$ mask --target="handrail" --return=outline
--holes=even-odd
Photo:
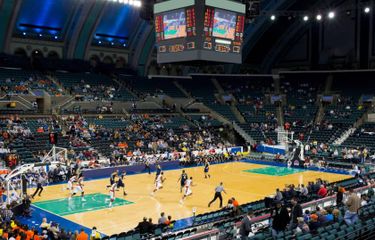
[[[188,236],[180,239],[184,240],[192,240],[194,239],[203,237],[208,236],[217,235],[221,232],[220,231],[219,229],[213,229],[211,230],[210,230],[203,232],[195,234],[191,236]]]

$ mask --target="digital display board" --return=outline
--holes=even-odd
[[[155,28],[157,51],[157,57],[158,63],[167,63],[189,61],[206,61],[236,63],[242,63],[242,48],[245,18],[245,5],[235,2],[227,0],[204,0],[190,0],[182,1],[170,0],[159,4],[155,4],[154,10],[155,18]]]
[[[186,37],[187,36],[186,31],[186,20],[185,11],[183,10],[177,10],[179,11],[170,12],[163,15],[163,25],[164,39],[171,39],[175,38]]]
[[[213,35],[214,37],[223,38],[234,40],[236,23],[237,19],[236,20],[236,15],[235,13],[222,10],[219,9],[215,9],[213,25]]]

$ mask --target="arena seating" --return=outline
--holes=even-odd
[[[274,92],[274,81],[272,76],[250,76],[240,75],[238,76],[217,76],[216,78],[219,83],[223,88],[225,92],[233,95],[236,99],[239,104],[249,104],[255,101],[262,101],[265,94]]]
[[[59,90],[58,86],[41,73],[36,71],[29,71],[13,69],[9,69],[1,68],[0,71],[0,80],[1,84],[0,88],[0,92],[4,92],[4,93],[9,95],[16,94],[31,94],[31,91],[36,90],[43,90],[47,91],[50,95],[60,95],[63,93]]]
[[[125,77],[122,77],[128,86],[129,86],[136,92],[140,95],[144,95],[148,94],[152,96],[155,95],[160,94],[164,94],[174,98],[185,97],[187,97],[174,85],[174,81],[176,81],[176,79],[172,78],[164,78],[160,77],[152,78],[132,78],[127,76],[123,76]]]
[[[374,152],[375,148],[375,124],[373,123],[364,123],[356,129],[354,133],[349,136],[341,145],[341,146],[346,147],[354,147],[352,148],[360,147],[364,147]]]
[[[243,213],[246,213],[250,209],[254,211],[255,219],[259,218],[267,221],[270,208],[266,208],[265,200],[260,200],[240,205],[240,209],[241,214],[233,216],[233,212],[225,208],[215,211],[197,215],[193,219],[193,223],[188,227],[171,233],[163,234],[165,230],[164,227],[156,226],[153,234],[141,235],[136,229],[107,237],[103,239],[114,239],[118,240],[123,238],[127,239],[140,238],[154,238],[159,240],[168,239],[178,239],[184,236],[190,236],[197,233],[197,229],[203,230],[218,229],[221,236],[228,240],[236,237],[238,230],[236,230],[239,222],[243,217]],[[339,206],[340,214],[338,220],[326,223],[317,229],[317,231],[304,234],[295,232],[289,230],[279,234],[276,239],[295,239],[299,240],[316,239],[344,239],[357,239],[362,234],[369,231],[375,231],[375,223],[371,216],[375,209],[375,205],[372,204],[361,209],[359,213],[361,220],[353,225],[349,226],[343,221],[344,208]],[[254,236],[248,239],[256,240],[273,239],[269,226],[261,225],[263,223],[254,222],[253,225],[260,229]],[[356,177],[330,184],[331,186],[335,185],[343,187],[346,189],[352,188],[356,188],[361,185]],[[310,198],[305,199],[305,202],[310,202],[313,207],[318,195],[310,193]],[[368,176],[374,178],[374,174]]]
[[[117,92],[119,88],[118,84],[116,83],[108,76],[91,73],[76,73],[56,72],[55,76],[62,85],[70,94],[74,94],[83,96],[87,100],[95,100],[93,99],[102,100],[100,99],[112,100],[124,98],[127,99],[127,94],[131,95],[125,91]]]

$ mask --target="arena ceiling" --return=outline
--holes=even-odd
[[[142,8],[137,7],[126,4],[122,4],[107,0],[0,0],[0,52],[6,50],[13,37],[20,38],[52,41],[64,44],[64,58],[87,58],[87,49],[91,46],[101,46],[130,50],[132,58],[128,61],[134,61],[133,66],[146,68],[149,63],[155,41],[152,25],[141,19],[139,15]],[[255,63],[265,64],[265,56],[275,52],[275,48],[286,48],[277,41],[286,36],[290,38],[304,31],[305,27],[293,20],[278,19],[275,23],[271,23],[268,16],[260,16],[254,24],[248,24],[245,35],[243,56],[246,63]],[[327,7],[339,5],[346,0],[308,0],[304,1],[286,0],[275,1],[271,0],[263,0],[262,5],[262,10],[271,11],[293,9],[303,10],[310,9],[317,9],[321,7]],[[290,29],[299,29],[291,35]],[[151,0],[141,0],[145,5]]]
[[[69,58],[85,58],[85,52],[89,46],[101,46],[131,50],[135,48],[141,43],[140,39],[146,40],[151,32],[147,23],[140,18],[141,7],[107,0],[0,0],[0,52],[9,52],[9,46],[12,38],[59,42],[63,43],[65,51],[64,57]],[[146,34],[143,37],[136,34]],[[137,37],[137,41],[132,40]]]

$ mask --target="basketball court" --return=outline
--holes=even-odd
[[[241,204],[264,198],[274,193],[276,188],[284,188],[286,184],[293,184],[305,183],[321,178],[331,182],[349,178],[349,175],[312,171],[307,171],[300,169],[293,169],[242,162],[232,162],[210,166],[211,178],[205,180],[202,167],[186,168],[188,175],[193,177],[193,194],[185,200],[183,206],[179,202],[182,196],[178,180],[182,169],[165,171],[165,177],[164,188],[158,191],[154,197],[150,195],[154,186],[155,173],[130,175],[125,177],[125,183],[128,196],[122,196],[122,190],[116,192],[116,200],[112,209],[108,208],[108,191],[105,186],[109,184],[109,179],[94,180],[85,182],[86,201],[84,203],[79,196],[68,200],[69,192],[65,189],[67,184],[62,184],[45,187],[42,197],[36,197],[33,203],[34,208],[43,210],[89,228],[96,226],[102,233],[109,235],[133,229],[144,217],[152,217],[155,224],[162,211],[176,220],[192,217],[194,208],[197,214],[219,209],[219,202],[215,202],[209,209],[207,205],[214,195],[214,187],[222,181],[227,192],[224,196],[224,207],[229,197],[235,197]]]

